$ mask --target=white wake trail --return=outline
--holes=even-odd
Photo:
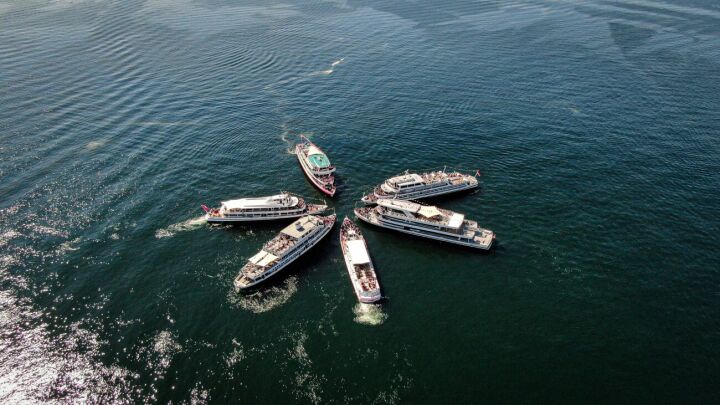
[[[330,69],[323,70],[314,72],[309,74],[309,76],[325,75],[329,75],[333,73],[336,66],[342,63],[343,63],[345,58],[340,58],[340,59],[333,62],[332,63]]]
[[[171,237],[180,232],[188,231],[196,229],[207,223],[204,215],[199,217],[188,220],[168,226],[168,227],[157,230],[154,236],[159,239],[169,237]]]
[[[389,316],[383,312],[381,305],[373,304],[357,303],[353,309],[355,316],[354,321],[360,324],[370,325],[372,326],[381,325]]]

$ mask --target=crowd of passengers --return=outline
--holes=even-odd
[[[442,224],[447,224],[447,216],[448,214],[441,209],[437,209],[443,214],[442,216],[426,217],[417,215],[415,218],[417,220]],[[388,209],[384,207],[377,207],[381,212],[385,214],[389,214],[397,217],[397,211]],[[402,220],[406,218],[400,217]]]
[[[234,208],[226,210],[230,213],[240,213],[257,212],[280,211],[285,211],[291,209],[299,209],[303,208],[305,204],[303,199],[299,199],[298,204],[292,207],[282,207],[260,208]],[[213,210],[216,211],[218,210]]]
[[[263,249],[277,256],[280,255],[291,247],[296,243],[296,240],[284,234],[280,234],[279,236],[273,239],[266,244]]]

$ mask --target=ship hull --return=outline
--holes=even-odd
[[[280,272],[291,264],[320,242],[331,230],[334,224],[334,218],[333,220],[333,224],[326,226],[318,233],[314,235],[307,243],[303,243],[303,246],[294,250],[286,255],[283,260],[261,277],[246,284],[241,284],[236,281],[235,280],[234,285],[236,292],[250,289],[264,282]]]
[[[375,295],[368,297],[362,296],[358,288],[355,284],[352,273],[354,270],[352,263],[350,263],[344,249],[343,248],[344,259],[348,273],[351,279],[351,284],[352,282],[354,292],[359,302],[368,304],[375,303],[381,300],[382,296],[379,290]]]
[[[435,197],[475,189],[479,187],[479,183],[473,184],[466,184],[458,186],[446,187],[439,187],[436,189],[430,189],[411,193],[407,193],[387,195],[383,195],[373,192],[374,198],[384,198],[397,199],[414,200]],[[370,205],[375,203],[366,197],[361,198],[365,204]]]
[[[206,219],[208,223],[235,223],[258,222],[262,222],[282,220],[289,219],[296,219],[306,214],[304,213],[294,215],[282,216],[267,218],[246,218],[242,217],[230,218],[225,218],[211,217],[206,215]]]
[[[342,233],[341,231],[340,243],[347,271],[350,278],[353,289],[357,298],[359,302],[369,304],[378,302],[382,299],[381,290],[378,281],[378,287],[376,291],[373,295],[369,296],[363,296],[361,293],[361,289],[356,283],[358,282],[357,279],[353,274],[355,270],[354,265],[350,262],[349,257],[346,246],[342,239]],[[374,265],[370,264],[374,274],[375,272]],[[377,275],[375,274],[375,279],[377,280]]]
[[[304,155],[300,151],[302,145],[297,145],[295,150],[298,161],[303,171],[306,176],[316,188],[324,194],[330,197],[334,196],[336,189],[333,183],[331,190],[325,189],[325,183],[321,182],[312,172],[304,160]]]

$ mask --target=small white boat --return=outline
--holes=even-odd
[[[378,199],[375,206],[356,208],[355,213],[358,218],[368,223],[381,227],[413,235],[484,250],[489,250],[495,239],[495,234],[490,230],[478,227],[477,222],[465,219],[465,215],[433,206],[426,206],[411,201],[391,199]]]
[[[478,188],[479,184],[477,177],[481,174],[477,170],[474,175],[469,175],[454,171],[449,173],[444,170],[417,174],[408,172],[388,179],[380,185],[376,186],[371,193],[363,197],[362,201],[366,204],[370,205],[375,203],[377,199],[386,198],[393,198],[405,200],[410,200],[426,198]]]
[[[333,214],[329,216],[321,216],[309,215],[301,218],[286,227],[276,236],[265,244],[262,249],[248,260],[234,280],[234,286],[237,291],[252,287],[276,274],[309,250],[331,231],[337,215]]]
[[[201,206],[206,213],[205,217],[208,223],[247,222],[277,220],[297,218],[304,215],[319,214],[326,210],[327,206],[323,204],[311,204],[306,202],[304,198],[285,192],[280,194],[271,196],[230,200],[221,202],[221,206],[217,208],[209,208],[204,205]]]
[[[345,262],[356,296],[361,303],[372,303],[378,301],[382,298],[380,286],[375,273],[373,264],[370,258],[365,240],[358,227],[349,218],[345,217],[340,229],[340,242]]]
[[[310,181],[323,193],[331,197],[335,194],[336,189],[334,183],[334,173],[336,169],[330,162],[326,154],[320,148],[305,137],[301,135],[301,143],[296,145],[295,152],[302,169]]]

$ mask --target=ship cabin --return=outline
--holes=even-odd
[[[385,199],[379,199],[377,202],[380,214],[388,220],[399,222],[421,229],[424,228],[428,230],[437,231],[454,234],[464,234],[463,227],[465,220],[464,215],[432,206],[426,206],[408,201],[403,200]]]
[[[369,267],[371,262],[369,257],[367,253],[366,247],[364,241],[360,239],[356,239],[352,240],[348,240],[346,244],[350,261],[357,270],[361,270],[365,267]]]
[[[267,269],[276,264],[279,258],[278,256],[263,249],[249,259],[248,263],[243,267],[243,274],[250,279],[255,279],[262,275]]]
[[[307,149],[307,158],[306,160],[310,168],[314,173],[318,175],[323,175],[330,174],[336,169],[331,164],[327,156],[318,148],[314,145],[310,145]]]
[[[345,241],[347,252],[347,259],[353,268],[354,274],[353,284],[361,302],[373,302],[380,299],[379,285],[365,244],[362,239],[354,239]]]

